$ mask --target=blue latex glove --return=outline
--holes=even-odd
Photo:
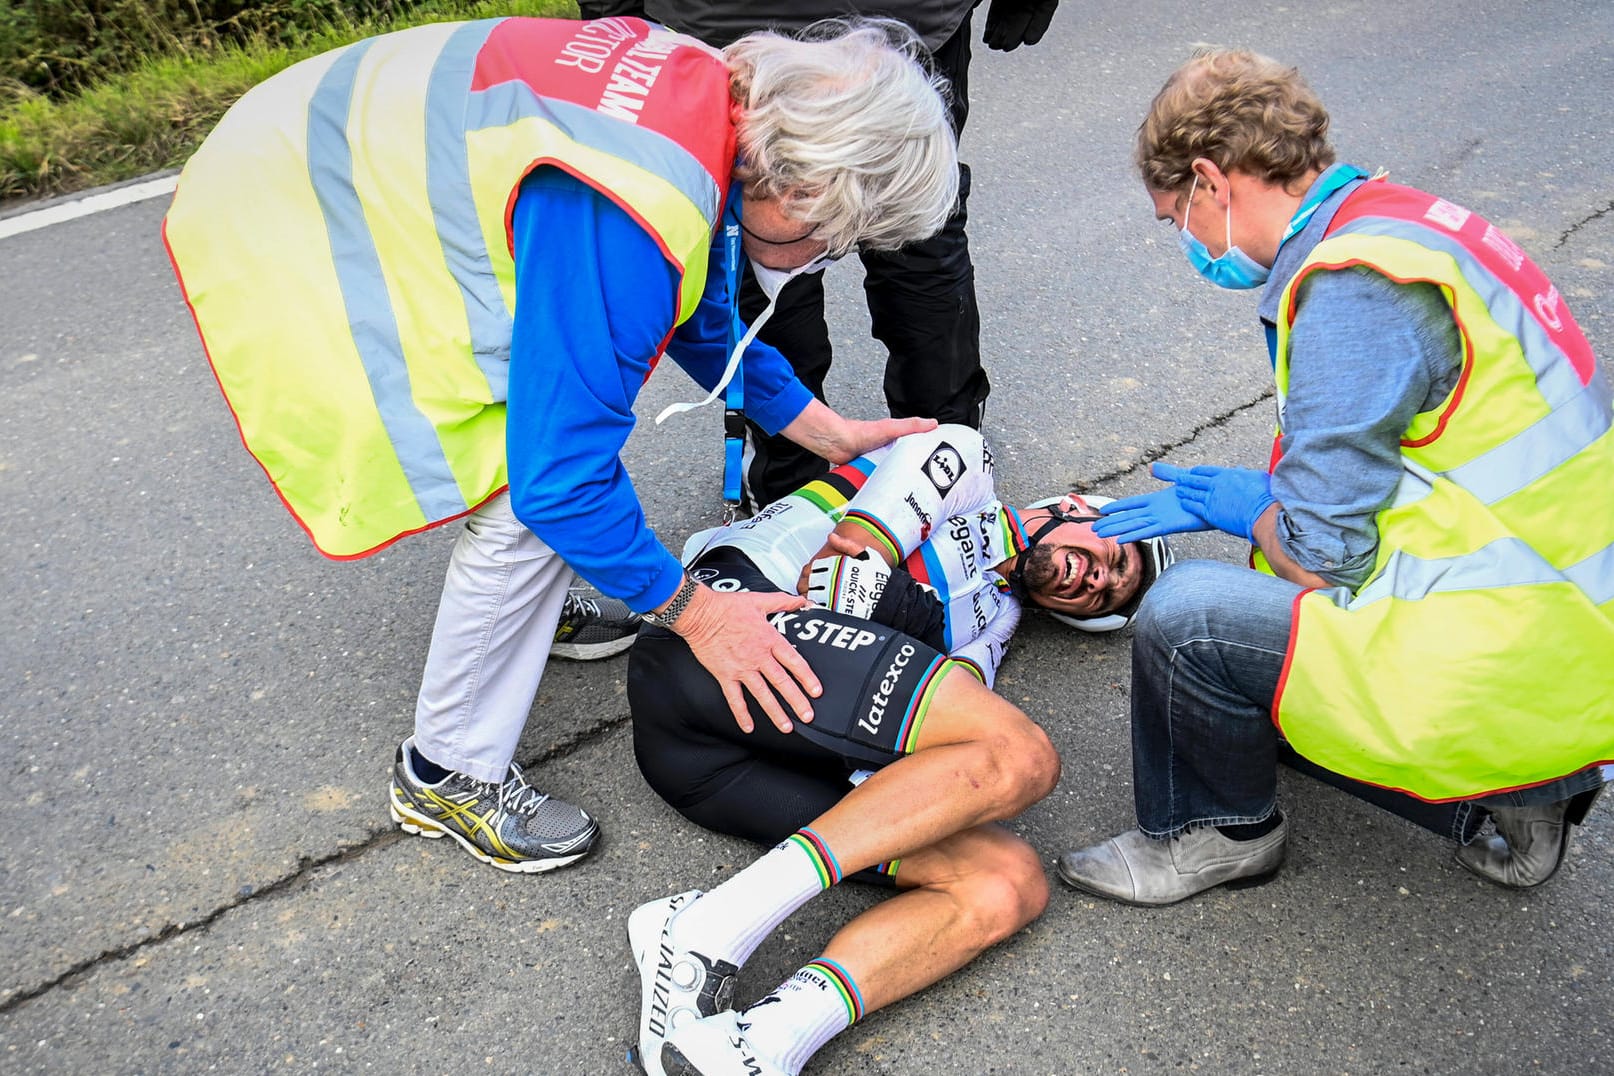
[[[1151,493],[1119,499],[1098,508],[1101,518],[1093,524],[1094,534],[1126,543],[1177,533],[1210,530],[1212,525],[1181,504],[1175,485]]]
[[[1184,508],[1217,529],[1242,537],[1254,545],[1253,526],[1267,508],[1276,503],[1270,491],[1270,474],[1252,469],[1197,466],[1187,470],[1157,463],[1151,470],[1155,476],[1175,483],[1176,495]]]

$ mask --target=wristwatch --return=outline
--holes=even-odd
[[[646,622],[671,630],[688,607],[697,592],[698,584],[685,573],[682,582],[669,603],[659,612],[652,611],[642,614],[642,619]]]

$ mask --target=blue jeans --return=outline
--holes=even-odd
[[[1199,824],[1228,825],[1263,821],[1275,811],[1278,736],[1270,708],[1288,645],[1292,605],[1300,586],[1235,565],[1206,561],[1184,561],[1169,569],[1148,593],[1134,623],[1132,697],[1134,792],[1139,829],[1151,837],[1167,838]],[[1482,807],[1531,805],[1554,802],[1598,786],[1603,776],[1596,766],[1547,784],[1476,801]]]

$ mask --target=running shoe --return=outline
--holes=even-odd
[[[675,1029],[662,1046],[661,1060],[666,1076],[790,1076],[783,1069],[758,1054],[745,1037],[746,1026],[734,1011],[725,1011],[702,1019],[684,1023]]]
[[[701,891],[695,890],[645,903],[633,911],[628,918],[629,946],[641,976],[641,1020],[637,1055],[629,1055],[649,1076],[662,1076],[662,1044],[671,1030],[730,1008],[737,966],[727,961],[710,959],[698,953],[676,947],[671,938],[670,927],[678,912],[698,898]]]
[[[512,763],[503,784],[482,781],[457,772],[432,785],[418,778],[411,763],[412,736],[398,748],[391,783],[390,814],[403,831],[433,839],[450,836],[477,859],[508,872],[527,873],[544,871],[573,863],[591,850],[599,835],[599,825],[582,809],[540,793],[528,785],[520,769]]]
[[[558,657],[581,661],[597,660],[613,656],[632,647],[643,619],[623,602],[583,588],[574,587],[568,590],[550,653]]]

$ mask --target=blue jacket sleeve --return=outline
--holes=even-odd
[[[701,301],[689,319],[680,325],[669,342],[666,354],[708,391],[720,380],[729,355],[728,338],[731,306],[727,285],[727,256],[721,228],[717,229],[711,248],[707,280]],[[744,408],[746,416],[773,435],[796,418],[812,400],[811,392],[800,382],[786,358],[774,348],[757,339],[748,347],[741,364],[744,375]]]
[[[1433,284],[1399,284],[1365,267],[1314,273],[1302,282],[1291,340],[1290,380],[1284,417],[1283,456],[1273,472],[1272,491],[1282,506],[1277,533],[1286,553],[1302,567],[1337,585],[1358,588],[1374,564],[1378,543],[1377,514],[1393,497],[1402,473],[1399,439],[1416,414],[1438,406],[1456,382],[1462,357],[1461,344],[1448,306]]]
[[[506,445],[513,513],[590,583],[642,612],[670,599],[682,577],[682,568],[651,532],[619,454],[634,426],[633,405],[653,357],[672,329],[678,277],[648,234],[608,198],[558,169],[538,169],[523,183],[512,215],[517,295],[511,344]]]

